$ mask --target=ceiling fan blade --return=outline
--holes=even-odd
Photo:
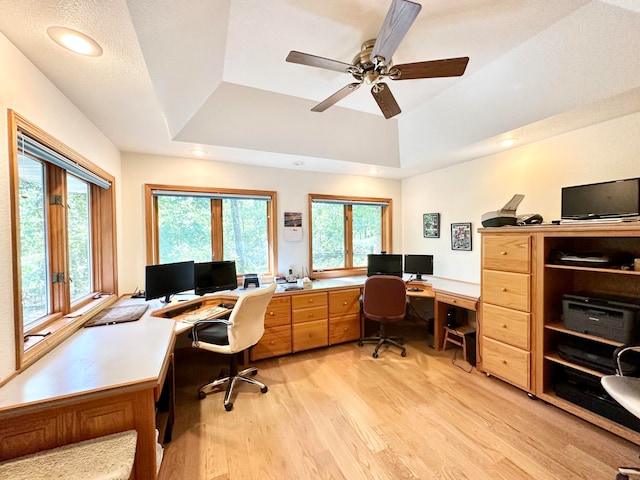
[[[382,58],[388,63],[420,11],[422,5],[406,0],[393,0],[379,33],[371,54],[372,60],[376,57]]]
[[[342,99],[360,87],[361,83],[352,83],[347,85],[323,101],[312,108],[311,111],[318,112],[322,112]]]
[[[456,58],[420,62],[397,65],[391,68],[390,77],[394,80],[401,80],[427,78],[448,77],[460,76],[464,74],[470,57],[460,57]]]
[[[371,92],[386,119],[388,119],[402,112],[389,88],[385,83],[378,83],[372,88]]]
[[[345,73],[349,73],[348,69],[353,67],[353,65],[317,56],[296,51],[291,51],[288,55],[286,59],[287,62],[294,63],[327,69]]]

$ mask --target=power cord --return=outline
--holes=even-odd
[[[470,365],[471,369],[467,370],[462,366],[456,363],[457,359],[457,353],[462,350],[460,348],[456,348],[454,352],[454,354],[451,361],[452,364],[466,373],[471,373],[473,370],[473,365]]]

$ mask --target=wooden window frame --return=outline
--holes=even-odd
[[[382,242],[381,249],[391,254],[392,236],[392,198],[363,197],[317,194],[308,194],[308,228],[309,232],[308,239],[309,264],[308,269],[317,278],[328,278],[366,274],[366,267],[353,267],[353,232],[352,205],[357,204],[378,204],[382,205],[381,232]],[[313,270],[313,202],[324,200],[343,204],[344,208],[345,229],[344,248],[346,253],[345,260],[345,267],[320,271]]]
[[[268,271],[259,273],[274,274],[277,268],[277,226],[276,222],[277,202],[277,193],[273,191],[249,190],[220,188],[168,185],[158,184],[144,184],[145,211],[146,265],[153,265],[159,263],[158,215],[157,196],[153,193],[159,191],[192,193],[196,195],[227,196],[269,197],[267,217],[268,255]],[[222,200],[212,199],[212,247],[215,258],[222,259],[223,238],[215,234],[216,231],[222,231]]]
[[[26,368],[80,328],[86,320],[103,308],[117,300],[117,271],[115,201],[115,178],[14,111],[9,108],[8,117],[10,184],[10,201],[12,228],[12,243],[16,361],[16,373]],[[91,230],[93,285],[93,292],[74,303],[70,302],[70,291],[68,281],[51,284],[51,313],[26,328],[23,324],[20,253],[19,176],[19,152],[18,143],[19,131],[110,183],[111,187],[107,190],[90,183]],[[48,205],[47,226],[49,261],[48,267],[50,272],[63,272],[68,279],[67,226],[66,213],[61,205]],[[46,172],[46,195],[61,195],[66,199],[66,170],[44,161]]]

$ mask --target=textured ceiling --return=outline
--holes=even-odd
[[[195,146],[204,147],[211,159],[276,167],[363,174],[375,166],[383,176],[401,178],[495,152],[498,139],[515,134],[523,144],[640,110],[640,9],[637,0],[422,0],[422,10],[392,59],[396,64],[462,56],[471,57],[464,77],[388,82],[403,112],[389,121],[383,118],[365,86],[323,113],[310,112],[310,108],[352,81],[350,75],[284,62],[290,49],[350,63],[364,41],[377,35],[391,0],[128,0],[91,1],[3,0],[0,30],[20,50],[123,151],[184,156]],[[52,25],[68,26],[94,37],[105,51],[101,57],[88,58],[69,53],[49,40],[45,30]]]

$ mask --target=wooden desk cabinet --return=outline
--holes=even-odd
[[[526,234],[487,234],[482,237],[482,318],[482,369],[487,373],[492,374],[527,391],[532,393],[531,369],[532,365],[531,340],[531,236]]]
[[[360,302],[361,288],[354,288],[352,289],[339,290],[329,292],[329,344],[335,344],[349,341],[356,340],[360,337]]]
[[[259,342],[251,349],[250,356],[251,360],[255,360],[288,354],[292,352],[291,317],[291,296],[274,296],[271,300],[267,308],[265,315],[265,331],[263,336]]]
[[[328,345],[328,293],[325,291],[316,293],[300,293],[292,295],[292,340],[293,352],[301,351]]]

